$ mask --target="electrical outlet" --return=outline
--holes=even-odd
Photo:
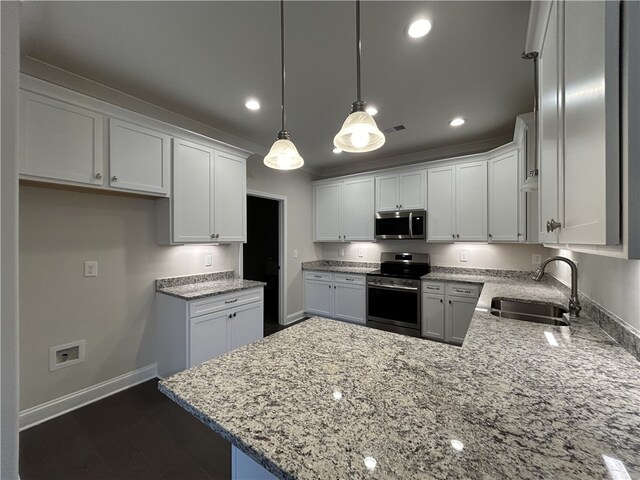
[[[345,252],[344,248],[340,248],[339,251],[339,255],[340,257],[344,257],[345,256]]]
[[[211,267],[213,262],[212,261],[212,255],[205,255],[204,259],[204,263],[205,267]]]
[[[299,252],[296,248],[296,250],[293,250],[293,254],[294,258],[298,258],[299,254]]]
[[[84,277],[97,277],[98,273],[98,262],[96,261],[85,261],[84,264]]]
[[[532,254],[532,264],[535,265],[540,265],[541,263],[541,254]]]
[[[466,251],[460,251],[459,255],[460,261],[461,262],[468,262],[468,252]]]
[[[363,249],[362,247],[358,249],[358,257],[362,258],[363,256],[364,258],[364,247]]]

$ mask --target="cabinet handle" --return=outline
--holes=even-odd
[[[492,234],[488,234],[488,237],[491,238],[492,238]]]
[[[214,239],[215,238],[215,234],[211,234],[211,238]]]
[[[232,318],[232,314],[230,314],[229,313],[228,318]]]
[[[455,289],[456,292],[459,293],[464,293],[469,294],[472,292],[468,290]]]
[[[234,312],[233,315],[234,319],[237,315],[237,313]]]
[[[548,233],[555,231],[556,229],[561,227],[561,223],[556,221],[552,218],[551,220],[547,222],[546,227]]]
[[[440,299],[440,303],[443,303],[443,299]]]
[[[119,180],[118,179],[117,176],[113,176],[111,179],[112,182],[115,183]]]
[[[344,234],[343,239],[346,240],[346,235],[345,236]]]
[[[460,238],[460,235],[458,234],[455,235],[457,236],[455,237]]]
[[[452,238],[456,239],[455,238],[455,234],[452,234]]]
[[[345,278],[346,281],[353,281],[356,279],[350,278]]]
[[[102,174],[100,173],[96,173],[95,176],[96,179],[102,179]]]
[[[428,286],[426,288],[430,290],[440,290],[440,287],[436,287]]]
[[[450,299],[448,302],[450,305],[452,303]]]
[[[219,238],[220,235],[218,234],[216,234],[216,238]]]
[[[332,287],[335,289],[338,287],[334,286]]]
[[[403,205],[401,204],[400,203],[399,208],[403,208]]]
[[[315,278],[322,278],[322,275],[314,275]]]
[[[232,300],[227,300],[226,299],[225,304],[229,304],[237,302],[238,298],[236,298]]]

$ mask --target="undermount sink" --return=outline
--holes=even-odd
[[[543,324],[559,326],[567,326],[570,324],[563,319],[563,314],[568,312],[568,310],[559,306],[547,303],[530,303],[522,301],[493,298],[491,304],[491,314],[495,316]]]

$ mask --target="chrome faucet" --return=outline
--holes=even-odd
[[[569,265],[571,269],[571,295],[569,303],[569,311],[571,316],[578,317],[582,308],[578,298],[578,272],[576,263],[565,257],[559,256],[555,256],[546,259],[536,271],[532,277],[533,280],[540,281],[544,275],[547,264],[553,261],[563,261]]]

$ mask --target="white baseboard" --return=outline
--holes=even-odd
[[[304,311],[301,310],[288,315],[287,314],[285,326],[295,322],[300,320],[305,317]]]
[[[106,397],[141,383],[157,377],[157,363],[150,365],[67,395],[21,411],[19,415],[19,426],[22,431]]]

